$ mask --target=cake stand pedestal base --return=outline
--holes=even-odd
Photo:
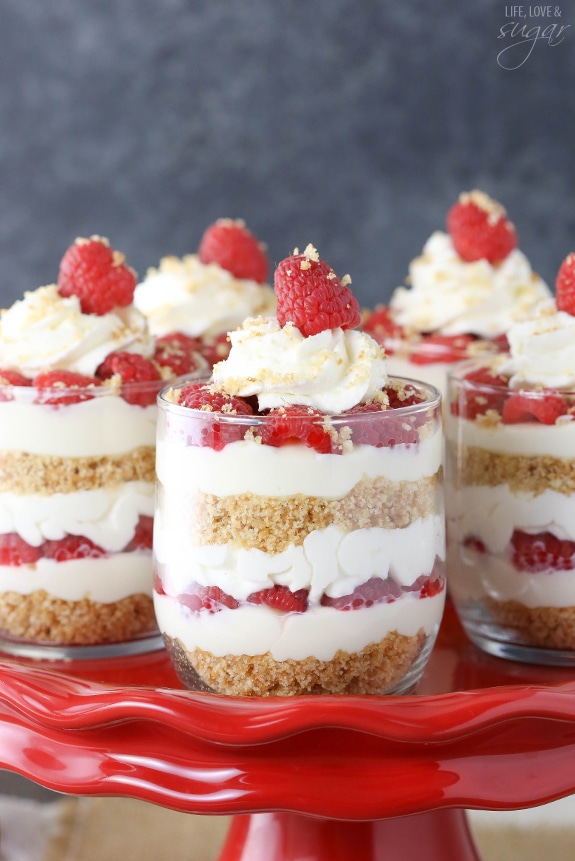
[[[348,861],[352,858],[356,861],[480,861],[467,822],[465,811],[458,809],[447,809],[382,820],[356,822],[313,818],[297,814],[272,812],[235,816],[218,861]]]

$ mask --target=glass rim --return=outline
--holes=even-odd
[[[441,410],[442,395],[438,388],[421,380],[389,374],[388,381],[400,381],[428,394],[425,400],[418,403],[379,411],[351,413],[325,413],[311,414],[308,419],[313,423],[322,423],[327,420],[339,424],[362,421],[375,421],[388,420],[392,417],[405,417],[432,409]],[[184,418],[186,417],[207,421],[218,415],[218,422],[250,426],[267,424],[276,418],[276,414],[272,415],[267,414],[233,415],[183,406],[167,399],[166,394],[175,388],[180,388],[193,380],[176,380],[164,386],[157,395],[158,408]],[[308,405],[296,405],[304,408]]]

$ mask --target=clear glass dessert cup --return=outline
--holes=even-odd
[[[170,657],[183,684],[190,689],[237,696],[321,694],[399,694],[413,690],[424,669],[440,625],[445,600],[441,397],[435,388],[409,380],[423,401],[392,409],[333,416],[306,416],[308,445],[299,438],[274,442],[273,415],[234,415],[187,408],[177,403],[181,387],[168,387],[159,394],[156,509],[154,531],[154,599],[157,618]]]
[[[447,574],[449,591],[461,621],[470,639],[484,651],[503,658],[541,664],[575,666],[575,392],[508,389],[505,380],[490,375],[488,362],[473,361],[454,366],[449,375],[449,389],[446,407],[446,465]]]
[[[153,609],[152,531],[155,483],[156,397],[163,381],[69,388],[0,385],[0,651],[35,658],[61,659],[103,657],[145,652],[162,647]]]

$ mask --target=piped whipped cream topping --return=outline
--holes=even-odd
[[[149,332],[145,317],[133,307],[117,308],[105,315],[83,314],[77,296],[61,297],[56,285],[49,285],[25,293],[23,299],[17,301],[0,315],[0,366],[17,369],[26,376],[32,377],[43,371],[58,369],[92,375],[109,353],[116,351],[136,352],[146,357],[153,355],[154,341]]]
[[[245,320],[242,328],[230,333],[231,349],[229,357],[214,366],[214,384],[230,395],[246,397],[257,394],[260,411],[295,404],[312,407],[328,414],[336,415],[360,403],[375,399],[388,381],[384,350],[366,333],[355,330],[328,329],[306,338],[291,321],[281,327],[275,318],[258,317]]]
[[[538,306],[535,316],[530,320],[514,325],[507,334],[510,351],[510,358],[497,367],[498,373],[510,376],[509,385],[513,388],[535,388],[540,387],[565,390],[575,390],[575,317],[564,311],[558,311],[554,300],[550,299]]]
[[[147,318],[151,333],[161,337],[176,330],[192,337],[212,337],[237,327],[246,317],[273,314],[276,306],[275,294],[269,285],[263,285],[251,280],[240,280],[215,263],[203,264],[197,255],[187,255],[180,259],[174,256],[168,256],[162,259],[158,268],[149,269],[145,279],[135,288],[134,304]]]
[[[472,262],[463,261],[458,255],[448,234],[437,230],[426,242],[422,255],[411,262],[409,269],[410,288],[398,287],[389,301],[397,322],[409,332],[438,332],[445,335],[474,334],[483,338],[493,338],[505,333],[511,325],[529,317],[539,302],[551,295],[548,286],[532,269],[525,255],[518,249],[513,250],[503,261],[494,265],[483,259]]]

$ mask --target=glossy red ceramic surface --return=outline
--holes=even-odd
[[[510,809],[534,805],[575,792],[575,677],[567,670],[520,665],[483,654],[465,638],[449,605],[438,641],[417,693],[400,697],[320,697],[241,699],[182,691],[164,652],[100,662],[43,664],[10,658],[0,661],[0,766],[21,774],[46,787],[66,793],[130,796],[191,813],[260,813],[253,817],[237,817],[221,861],[344,858],[326,849],[338,830],[340,842],[359,840],[372,847],[352,856],[362,861],[397,857],[377,853],[384,831],[390,847],[394,830],[427,832],[452,834],[453,851],[442,850],[429,838],[417,858],[471,860],[477,857],[466,835],[460,808]],[[295,834],[304,830],[316,854],[290,854]],[[276,834],[277,853],[257,854],[258,833],[266,845]]]

